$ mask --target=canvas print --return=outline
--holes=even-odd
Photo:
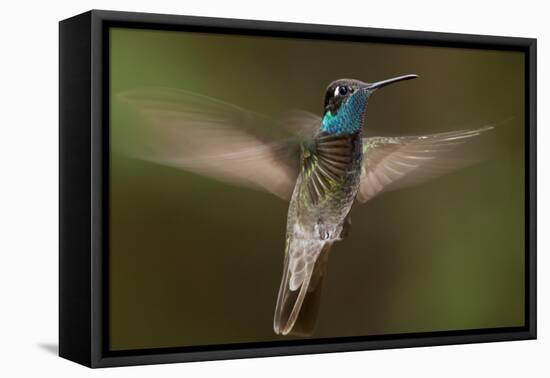
[[[108,327],[109,348],[113,351],[369,336],[384,336],[525,326],[525,138],[525,60],[521,52],[482,49],[120,28],[109,30],[109,105],[110,177]]]

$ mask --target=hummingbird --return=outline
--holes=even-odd
[[[492,128],[492,126],[413,136],[364,136],[367,104],[373,93],[388,85],[417,78],[417,74],[408,74],[370,83],[354,79],[338,79],[329,84],[325,92],[322,116],[304,111],[291,112],[279,121],[219,100],[180,89],[164,88],[137,89],[120,93],[117,98],[131,105],[145,117],[144,137],[140,146],[131,148],[129,154],[140,159],[181,169],[234,185],[267,192],[289,202],[287,218],[283,270],[274,312],[273,329],[277,335],[309,336],[313,333],[320,306],[320,294],[327,271],[328,258],[334,244],[346,238],[351,228],[350,210],[357,204],[365,203],[385,192],[417,185],[470,164],[475,158],[457,156],[461,146]]]

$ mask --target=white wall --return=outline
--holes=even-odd
[[[550,151],[541,147],[550,143],[548,120],[548,53],[550,46],[549,12],[544,9],[544,1],[452,1],[360,1],[334,0],[324,4],[320,1],[274,0],[268,2],[236,0],[154,1],[97,1],[47,1],[5,1],[2,7],[0,58],[0,94],[2,98],[0,109],[0,222],[1,259],[0,264],[0,375],[7,377],[30,376],[148,376],[152,375],[182,377],[200,374],[215,376],[293,376],[300,374],[325,376],[354,375],[371,377],[386,376],[458,377],[481,376],[540,376],[550,373],[548,355],[550,330],[543,317],[548,315],[548,302],[541,297],[548,292],[549,278],[541,272],[547,261],[545,253],[548,249],[547,224],[540,218],[549,205],[544,193],[549,185],[546,164],[550,163]],[[331,24],[419,30],[534,37],[539,39],[538,123],[539,129],[539,340],[535,341],[453,346],[304,356],[126,368],[92,371],[54,356],[52,350],[57,343],[57,232],[58,150],[57,107],[58,21],[91,8]]]

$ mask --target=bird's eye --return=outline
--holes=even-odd
[[[346,94],[349,92],[349,88],[346,86],[339,86],[338,89],[338,94],[342,96],[348,95]]]

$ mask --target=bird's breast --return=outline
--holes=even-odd
[[[359,187],[363,154],[361,132],[351,134],[335,135],[323,133],[318,135],[312,148],[302,158],[302,170],[297,181],[289,209],[287,232],[291,232],[296,237],[298,233],[302,233],[307,237],[321,235],[323,239],[339,237],[339,230],[353,203]]]

